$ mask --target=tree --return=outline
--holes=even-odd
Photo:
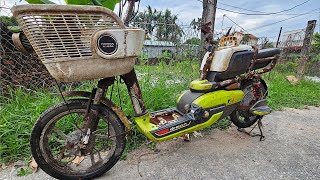
[[[92,5],[103,6],[109,9],[114,10],[116,4],[119,3],[119,0],[65,0],[66,5],[67,4],[82,5]],[[49,0],[26,0],[28,3],[33,4],[55,4],[55,3]]]
[[[132,22],[133,24],[133,26],[142,28],[143,29],[147,32],[147,36],[152,36],[157,24],[155,22],[159,13],[156,9],[152,10],[151,6],[148,5],[146,10],[142,12],[139,12],[135,17]]]
[[[312,52],[319,53],[320,53],[320,33],[316,32],[318,33],[315,33],[313,38],[314,42],[312,49]]]
[[[147,31],[147,35],[150,37],[155,37],[156,40],[162,41],[166,41],[179,42],[184,33],[181,27],[177,24],[178,19],[177,15],[172,14],[170,10],[166,9],[165,11],[159,11],[148,6],[146,10],[137,14],[137,15],[133,20],[133,26],[139,27],[144,29]]]
[[[195,18],[191,21],[190,25],[191,27],[192,25],[193,29],[197,29],[200,30],[202,22],[202,18],[197,18],[197,21]]]
[[[201,25],[202,25],[206,24],[211,23],[210,28],[213,34],[214,31],[215,19],[217,3],[217,0],[202,0],[203,6],[202,4],[203,8],[201,22],[202,22]],[[201,41],[203,46],[207,45],[206,39],[208,39],[208,36],[212,36],[212,34],[207,34],[201,33]],[[202,58],[205,54],[206,53],[203,49],[200,54],[199,60],[200,58],[200,64]]]
[[[173,15],[170,10],[166,9],[165,12],[159,12],[158,16],[157,17],[158,24],[157,29],[156,38],[159,40],[167,41],[178,42],[180,41],[180,39],[183,35],[184,34],[182,29],[177,23],[178,18],[177,15]]]
[[[303,76],[305,72],[307,62],[309,61],[310,57],[311,50],[312,48],[311,43],[313,38],[313,34],[316,24],[316,20],[311,20],[307,22],[309,23],[308,24],[305,33],[305,37],[303,42],[303,46],[301,54],[302,54],[302,58],[299,63],[299,65],[297,71],[297,78],[300,80]]]
[[[199,38],[193,37],[191,38],[186,40],[184,44],[188,44],[199,45],[201,44],[201,40]]]
[[[272,42],[266,42],[263,47],[263,49],[270,48],[274,48],[274,46]]]
[[[247,44],[249,42],[249,38],[250,39],[248,34],[245,34],[241,40],[241,42],[239,43],[243,44]]]

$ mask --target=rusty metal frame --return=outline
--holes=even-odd
[[[134,108],[135,116],[140,116],[144,115],[148,112],[144,103],[141,91],[137,77],[134,69],[132,69],[129,73],[122,75],[121,76],[121,77],[124,81],[127,87],[128,92],[130,96],[132,104]]]
[[[21,38],[22,33],[18,32],[20,33],[13,33],[12,36],[12,40],[14,45],[18,50],[19,51],[25,54],[29,53],[28,52],[23,45],[20,38]]]
[[[124,125],[126,129],[126,132],[131,131],[131,123],[128,119],[127,117],[120,108],[116,106],[113,102],[108,99],[104,97],[103,96],[100,100],[101,103],[112,110],[120,119],[121,121]],[[91,92],[83,91],[69,91],[67,92],[63,92],[63,96],[68,97],[81,97],[90,98],[91,94]]]
[[[251,62],[255,63],[258,61],[266,62],[271,60],[271,62],[265,67],[261,69],[256,70],[252,70],[253,64],[250,66],[250,70],[247,73],[239,75],[234,78],[219,82],[217,84],[218,87],[224,87],[231,84],[239,82],[246,79],[252,79],[264,73],[271,71],[275,66],[280,56],[278,55],[275,56],[266,58],[257,59],[253,58],[255,59]]]

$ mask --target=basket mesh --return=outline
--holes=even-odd
[[[17,18],[20,25],[22,25],[24,31],[40,59],[46,63],[62,58],[68,58],[68,60],[76,59],[79,57],[89,57],[93,55],[90,48],[90,40],[94,31],[110,28],[115,29],[120,28],[119,23],[113,18],[107,14],[99,13],[94,14],[94,13],[77,12],[69,13],[64,12],[63,14],[58,12],[28,12],[30,13],[19,14]]]

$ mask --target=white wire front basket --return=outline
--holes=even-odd
[[[62,82],[71,82],[109,77],[120,75],[127,73],[134,67],[135,60],[142,48],[145,34],[143,30],[139,29],[126,28],[120,18],[113,12],[105,8],[96,6],[64,5],[20,5],[12,8],[13,13],[38,56],[53,77]]]

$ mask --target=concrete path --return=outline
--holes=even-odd
[[[180,139],[159,143],[156,145],[160,152],[156,153],[144,147],[129,154],[128,159],[117,163],[112,169],[99,179],[115,179],[119,180],[138,179],[201,179],[301,179],[305,180],[310,179],[320,179],[320,107],[307,107],[307,109],[298,110],[294,109],[287,109],[286,111],[274,112],[263,119],[264,127],[264,132],[266,137],[265,141],[260,142],[258,137],[252,137],[240,132],[233,126],[227,130],[214,130],[202,133],[203,137],[193,137],[191,142],[185,142]],[[0,180],[11,179],[25,180],[48,179],[53,179],[41,171],[34,174],[23,177],[17,177],[14,168],[8,168],[0,172]]]

